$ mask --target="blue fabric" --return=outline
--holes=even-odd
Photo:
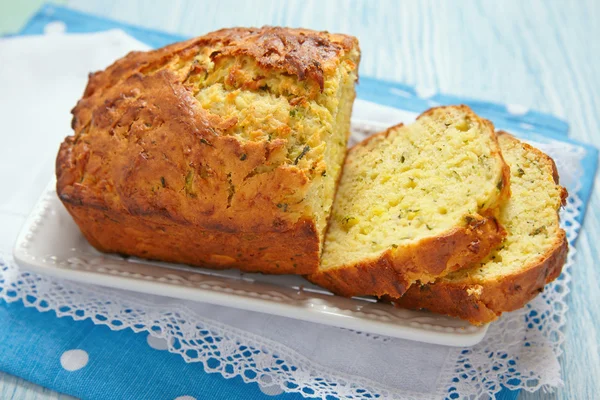
[[[151,348],[146,341],[147,335],[126,330],[115,332],[86,320],[77,322],[69,318],[57,318],[53,312],[42,313],[26,307],[20,302],[8,304],[0,300],[0,370],[63,393],[86,399],[174,399],[180,396],[190,396],[197,399],[230,399],[303,398],[298,394],[283,394],[272,396],[264,394],[255,383],[246,384],[241,377],[226,379],[219,374],[206,374],[201,363],[186,364],[180,356]],[[426,99],[420,98],[414,88],[402,84],[361,77],[358,90],[358,98],[418,113],[434,105],[463,103],[469,105],[479,114],[494,121],[498,128],[517,133],[521,137],[537,140],[551,138],[579,145],[587,149],[583,165],[585,171],[579,196],[587,206],[597,167],[598,151],[593,147],[573,141],[568,136],[568,123],[553,116],[531,111],[516,114],[503,105],[439,94]],[[55,21],[65,22],[68,32],[93,32],[116,28],[122,29],[135,38],[153,47],[159,47],[185,38],[180,36],[120,23],[54,5],[44,5],[21,30],[20,35],[42,34],[47,23]],[[89,363],[84,368],[71,372],[66,371],[60,364],[60,355],[71,349],[82,349],[89,355]],[[516,399],[520,391],[501,390],[496,399]],[[582,212],[579,223],[583,220]]]
[[[175,399],[181,396],[189,396],[199,399],[210,399],[239,400],[275,398],[263,394],[256,383],[245,384],[241,377],[226,379],[219,375],[205,373],[201,363],[188,364],[178,355],[151,348],[146,341],[147,334],[137,334],[128,329],[116,332],[105,326],[96,325],[89,320],[76,322],[70,318],[58,318],[54,312],[39,313],[35,308],[26,308],[20,303],[6,303],[0,299],[0,370],[54,390],[84,399],[120,400],[143,399]],[[63,353],[72,349],[84,350],[89,356],[88,365],[71,373],[61,366],[60,358]],[[302,399],[302,395],[284,393],[275,397],[284,400]]]
[[[444,94],[437,94],[427,99],[419,98],[417,91],[413,87],[396,82],[392,82],[361,76],[357,91],[357,96],[362,99],[414,112],[421,112],[433,106],[444,104],[465,104],[470,106],[477,114],[493,121],[498,128],[513,132],[523,130],[523,126],[527,126],[542,130],[552,136],[560,137],[568,135],[568,123],[554,116],[533,111],[528,111],[521,115],[512,115],[507,111],[508,106]]]

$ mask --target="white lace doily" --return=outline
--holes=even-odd
[[[149,332],[154,336],[167,339],[170,351],[181,355],[187,362],[202,362],[207,372],[217,372],[226,377],[240,376],[246,381],[271,386],[279,386],[288,392],[298,392],[308,397],[362,399],[382,398],[401,399],[484,397],[498,392],[502,386],[532,391],[542,388],[550,390],[561,383],[558,359],[564,337],[561,328],[564,324],[567,307],[565,302],[575,250],[572,246],[562,276],[525,308],[505,315],[492,324],[484,340],[472,348],[464,349],[422,344],[260,314],[67,282],[20,271],[8,255],[0,256],[0,297],[9,302],[20,301],[41,311],[54,311],[60,317],[69,316],[77,320],[90,318],[94,323],[106,325],[115,330],[130,328],[136,332]],[[577,195],[584,149],[561,142],[533,143],[552,156],[557,163],[563,185],[569,189],[570,197],[561,217],[569,240],[573,244],[580,226],[576,220],[582,204]]]

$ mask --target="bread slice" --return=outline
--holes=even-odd
[[[105,70],[92,74],[83,97],[73,111],[74,135],[66,138],[60,149],[56,164],[58,195],[89,242],[99,250],[173,262],[218,268],[237,268],[247,271],[306,274],[317,270],[326,225],[345,154],[360,53],[355,37],[301,29],[266,27],[226,29],[153,51],[130,53]]]
[[[495,219],[499,207],[509,196],[509,170],[502,157],[492,123],[480,118],[467,106],[451,106],[431,109],[420,116],[414,124],[407,126],[400,125],[373,136],[352,148],[348,154],[333,208],[320,268],[308,279],[338,294],[346,296],[365,295],[385,295],[400,296],[416,281],[427,282],[482,259],[503,240],[504,231]]]
[[[508,232],[506,239],[485,261],[465,270],[453,273],[432,284],[411,287],[405,295],[395,301],[398,306],[416,309],[424,309],[461,318],[478,325],[493,321],[502,313],[520,308],[542,291],[545,285],[559,276],[567,255],[568,245],[564,230],[560,228],[558,210],[566,201],[567,191],[558,184],[558,174],[553,160],[542,152],[505,133],[498,136],[502,151],[511,169],[511,184],[512,196],[502,209],[499,219]]]

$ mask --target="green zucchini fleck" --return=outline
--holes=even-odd
[[[189,170],[185,178],[185,191],[187,196],[194,198],[196,197],[196,194],[193,189],[193,181],[194,179],[192,170]]]
[[[294,162],[294,165],[297,165],[298,163],[305,155],[310,149],[310,146],[306,145],[303,149],[301,153],[297,156]]]
[[[203,144],[213,147],[213,145],[208,141],[204,138],[202,138],[201,137],[200,142]]]
[[[533,230],[530,234],[530,236],[534,236],[538,235],[542,233],[547,233],[547,229],[546,226],[542,226]]]

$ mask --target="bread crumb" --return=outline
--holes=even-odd
[[[480,297],[482,293],[483,289],[484,288],[480,285],[476,285],[472,287],[467,289],[466,291],[469,297],[475,295],[476,297]]]

